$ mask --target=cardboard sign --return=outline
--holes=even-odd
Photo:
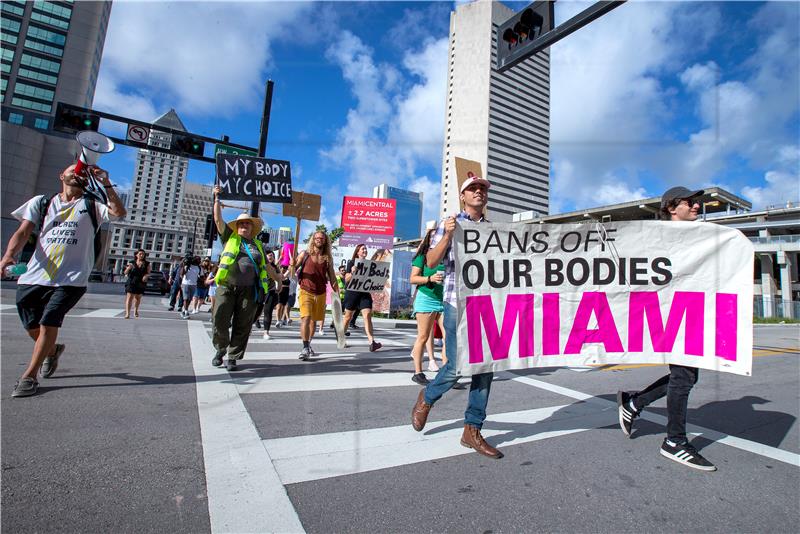
[[[226,154],[221,152],[216,154],[216,182],[221,188],[220,199],[281,203],[292,202],[292,191],[290,163],[286,161],[268,159],[238,154]]]
[[[638,221],[589,225],[585,224],[477,223],[458,221],[455,236],[458,303],[458,367],[462,375],[509,369],[540,367],[646,363],[682,365],[750,376],[752,363],[753,244],[738,230],[709,223]]]
[[[351,197],[345,196],[343,201],[342,216],[342,226],[345,232],[350,233],[373,234],[393,236],[395,220],[396,200],[392,199],[361,197]]]
[[[346,286],[347,290],[359,292],[376,292],[383,291],[388,277],[389,279],[391,263],[383,261],[359,260],[355,264],[355,271]]]
[[[321,207],[321,196],[316,194],[299,191],[293,191],[291,202],[284,203],[281,214],[285,217],[293,217],[305,220],[318,221],[319,219]]]

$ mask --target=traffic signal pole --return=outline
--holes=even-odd
[[[263,158],[266,156],[266,149],[269,124],[271,109],[272,98],[274,82],[271,80],[267,80],[266,86],[264,104],[260,129],[260,135],[258,157]],[[250,216],[255,217],[259,216],[260,203],[254,200],[251,204]]]

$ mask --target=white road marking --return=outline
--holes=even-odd
[[[125,311],[121,309],[98,309],[93,311],[79,315],[80,317],[89,318],[108,318],[115,317],[123,313]]]
[[[748,452],[800,467],[800,455],[788,451],[749,440],[728,435],[721,432],[696,425],[687,424],[687,432],[696,436],[702,435],[715,442],[724,444]],[[584,400],[605,410],[613,408],[616,415],[616,403],[595,397],[570,389],[527,377],[518,376],[512,380],[579,400]],[[639,417],[666,426],[668,417],[645,411]],[[508,373],[514,375],[513,371]]]
[[[299,352],[258,352],[247,350],[246,355],[245,364],[254,360],[264,361],[277,360],[298,360]],[[360,353],[346,353],[332,352],[330,353],[319,353],[312,358],[315,360],[351,360]]]
[[[14,304],[0,304],[0,311],[11,310],[16,310],[16,305]]]
[[[271,339],[267,340],[262,337],[262,333],[257,332],[252,334],[247,345],[256,344],[283,343],[297,343],[298,347],[302,348],[301,342],[298,336],[277,336],[270,333]],[[335,337],[314,337],[311,342],[312,347],[316,347],[322,345],[335,347],[337,342]],[[402,341],[377,339],[385,347],[396,347],[407,348],[410,352],[413,343]],[[368,350],[368,340],[355,338],[347,341],[347,348],[363,347]]]
[[[290,376],[272,376],[256,378],[234,376],[233,380],[241,394],[252,394],[319,391],[407,386],[416,386],[411,380],[412,372],[389,372],[385,373],[326,374],[309,374]]]
[[[264,443],[284,484],[289,484],[372,471],[472,453],[473,451],[460,445],[460,437],[464,427],[461,419],[429,422],[424,432],[417,433],[407,424],[400,426],[265,440]],[[490,415],[481,433],[494,446],[509,446],[576,433],[613,424],[617,414],[598,412],[583,403]],[[450,425],[454,428],[440,430]]]
[[[214,349],[202,323],[189,321],[188,327],[196,384],[199,417],[205,469],[210,520],[212,533],[235,532],[304,532],[303,527],[253,423],[226,371],[210,366],[210,360]]]

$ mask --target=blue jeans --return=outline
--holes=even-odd
[[[173,283],[170,291],[170,295],[169,306],[174,309],[177,299],[178,305],[178,309],[183,308],[183,298],[181,290],[180,278]]]
[[[432,405],[454,386],[458,378],[456,371],[457,345],[457,309],[445,302],[444,307],[444,328],[447,362],[439,371],[434,379],[425,389],[424,398],[425,402]],[[493,376],[491,372],[472,376],[464,423],[480,429],[486,417],[486,409],[490,392]]]

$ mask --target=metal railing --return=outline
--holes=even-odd
[[[753,316],[761,318],[769,317],[782,318],[789,318],[800,319],[800,301],[784,301],[780,299],[770,298],[766,298],[756,295],[753,301]]]
[[[800,242],[800,235],[774,235],[776,236],[762,237],[748,237],[752,242],[758,244],[765,244],[788,243],[796,243]]]

